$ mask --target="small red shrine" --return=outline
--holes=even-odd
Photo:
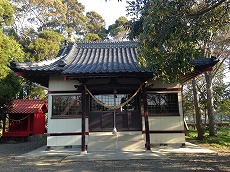
[[[19,137],[23,138],[39,134],[44,134],[45,130],[45,115],[48,111],[48,105],[46,101],[44,100],[27,100],[22,99],[20,100],[13,100],[12,104],[13,105],[9,108],[8,113],[5,114],[3,122],[3,129],[2,138],[10,138]]]

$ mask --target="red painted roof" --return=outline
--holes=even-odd
[[[40,111],[46,113],[48,109],[48,105],[46,101],[44,100],[32,100],[24,99],[21,99],[17,100],[13,100],[11,108],[10,108],[8,113],[16,113],[23,114],[21,113],[25,114],[26,113],[31,114],[32,112],[32,114],[36,113]]]

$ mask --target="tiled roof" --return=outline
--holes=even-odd
[[[12,63],[11,66],[12,69],[23,71],[44,72],[51,72],[60,73],[64,75],[81,74],[89,74],[110,73],[143,72],[147,72],[146,68],[137,64],[137,59],[138,57],[136,48],[137,46],[137,42],[125,41],[127,42],[118,42],[86,43],[71,43],[60,51],[56,58],[52,60],[43,61],[35,63],[28,62],[26,63]]]
[[[85,43],[70,43],[60,50],[58,54],[55,59],[31,63],[32,62],[18,63],[12,62],[10,66],[11,69],[16,72],[28,79],[32,81],[40,84],[48,88],[49,74],[57,74],[66,76],[70,77],[72,76],[77,78],[84,77],[86,78],[90,76],[94,77],[97,76],[101,77],[102,76],[117,76],[119,75],[124,76],[133,75],[141,77],[146,76],[152,77],[153,72],[144,67],[137,64],[138,57],[137,50],[137,46],[138,42],[132,41],[127,41],[123,42],[117,42]],[[198,60],[190,63],[198,70],[193,74],[185,80],[187,80],[203,72],[203,69],[207,67],[213,66],[217,63],[216,59],[210,58],[202,58]]]
[[[26,114],[32,114],[36,113],[40,111],[43,111],[45,114],[47,111],[47,102],[44,100],[33,100],[23,99],[19,99],[17,100],[13,100],[11,108],[10,107],[8,113],[23,114],[21,113]]]
[[[201,59],[191,61],[191,64],[196,67],[198,68],[203,67],[201,68],[205,67],[207,67],[214,66],[219,60],[215,58],[217,57],[212,57],[210,58],[199,58]]]

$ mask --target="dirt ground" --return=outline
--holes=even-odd
[[[69,162],[65,160],[66,156],[62,155],[48,156],[44,157],[30,158],[17,158],[17,156],[35,149],[44,145],[45,145],[44,141],[37,141],[39,142],[18,143],[0,144],[0,171],[5,172],[28,172],[32,171],[43,172],[70,172],[79,171],[83,172],[98,171],[129,171],[135,172],[148,171],[167,172],[165,171],[174,172],[183,171],[187,172],[202,171],[200,172],[211,171],[215,172],[218,171],[230,172],[230,151],[225,150],[215,149],[216,153],[208,154],[196,154],[192,153],[186,154],[167,154],[166,158],[152,159],[125,160],[101,161],[92,161],[78,160]]]

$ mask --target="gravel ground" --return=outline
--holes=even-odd
[[[221,152],[213,154],[167,154],[167,158],[162,158],[151,160],[138,160],[106,161],[81,161],[67,162],[63,161],[65,158],[65,156],[48,156],[36,158],[16,158],[15,156],[28,152],[46,144],[41,140],[39,141],[35,141],[23,143],[0,144],[0,171],[3,172],[17,172],[15,171],[26,172],[34,171],[41,172],[69,172],[80,171],[84,172],[97,171],[135,171],[155,171],[164,172],[168,171],[173,172],[183,171],[187,172],[202,171],[202,172],[209,171],[230,171],[230,152]]]
[[[21,142],[9,141],[5,143],[0,143],[0,161],[4,161],[5,159],[9,159],[22,154],[29,152],[45,145],[46,145],[46,140],[44,139],[40,139],[36,140],[27,142]]]

